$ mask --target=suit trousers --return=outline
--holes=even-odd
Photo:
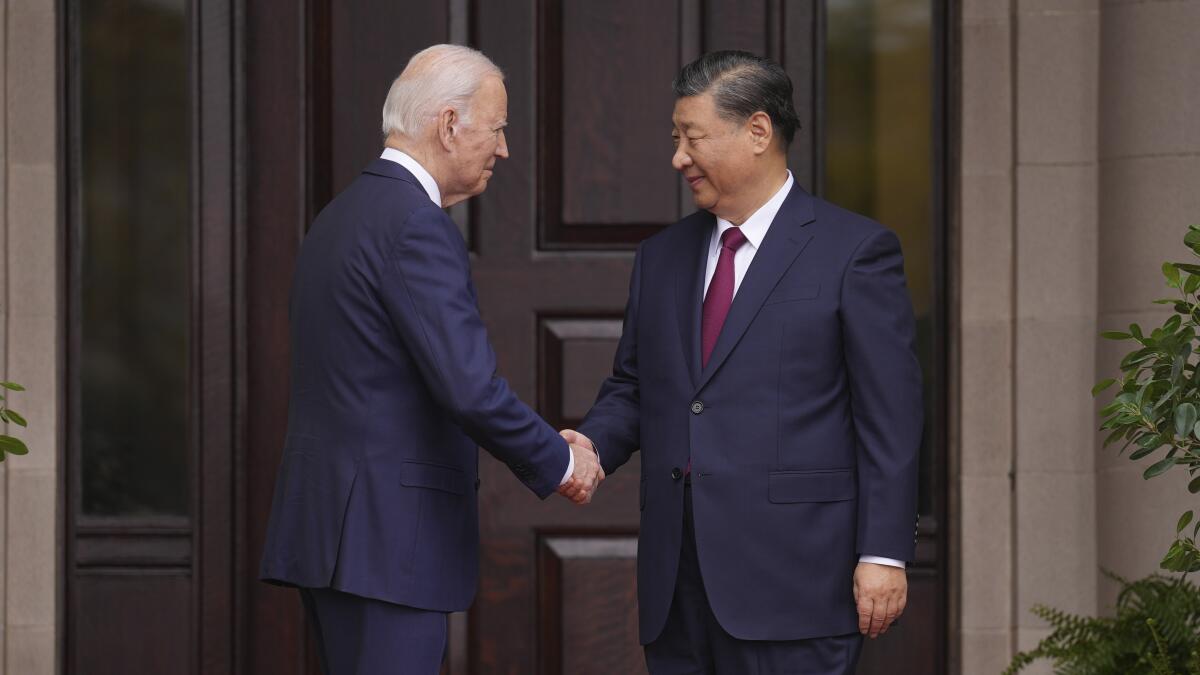
[[[695,541],[690,480],[685,482],[683,535],[679,565],[671,608],[663,632],[644,648],[648,671],[653,675],[850,675],[856,671],[864,636],[857,634],[787,641],[757,641],[736,639],[723,629],[710,607],[703,584]]]
[[[447,632],[447,613],[423,610],[328,589],[301,588],[300,593],[317,642],[317,648],[323,675],[437,675],[444,657]]]

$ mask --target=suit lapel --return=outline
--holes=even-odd
[[[814,236],[804,228],[814,219],[811,197],[798,185],[794,185],[777,214],[737,291],[708,363],[702,370],[696,390],[702,390],[732,351],[755,317],[767,297],[796,258]],[[699,328],[696,332],[699,341]]]
[[[709,243],[715,226],[715,217],[705,211],[693,227],[687,231],[687,238],[678,258],[676,274],[676,304],[683,356],[686,361],[692,385],[696,385],[701,371],[700,320],[704,281]]]

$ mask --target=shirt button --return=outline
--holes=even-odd
[[[671,470],[671,477],[675,480],[679,480],[683,474],[680,468],[676,467]]]
[[[704,410],[704,405],[702,402],[697,400],[692,402],[690,409],[692,413],[697,415],[701,414]]]

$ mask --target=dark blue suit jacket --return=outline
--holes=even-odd
[[[549,425],[518,399],[496,372],[495,358],[478,312],[465,244],[453,221],[431,201],[412,174],[394,162],[378,159],[320,213],[300,248],[291,295],[291,389],[287,439],[277,480],[260,572],[264,581],[308,587],[330,587],[354,594],[437,611],[464,610],[472,603],[478,576],[478,445],[500,459],[540,498],[555,492],[568,465],[568,446]]]
[[[670,608],[680,550],[683,496],[681,472],[691,458],[696,544],[709,603],[725,630],[739,639],[789,640],[857,632],[851,577],[860,555],[913,559],[918,457],[923,421],[920,368],[914,352],[914,318],[906,288],[899,239],[883,226],[811,196],[796,184],[787,196],[738,290],[707,367],[701,369],[700,320],[708,241],[715,229],[715,217],[701,210],[642,243],[638,249],[624,325],[612,372],[579,430],[596,442],[605,472],[614,473],[639,447],[642,451],[641,516],[638,563],[640,638],[644,644],[659,636]]]

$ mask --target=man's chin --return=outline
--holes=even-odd
[[[699,209],[710,210],[715,206],[716,200],[712,195],[700,194],[693,193],[693,199],[694,205]]]

